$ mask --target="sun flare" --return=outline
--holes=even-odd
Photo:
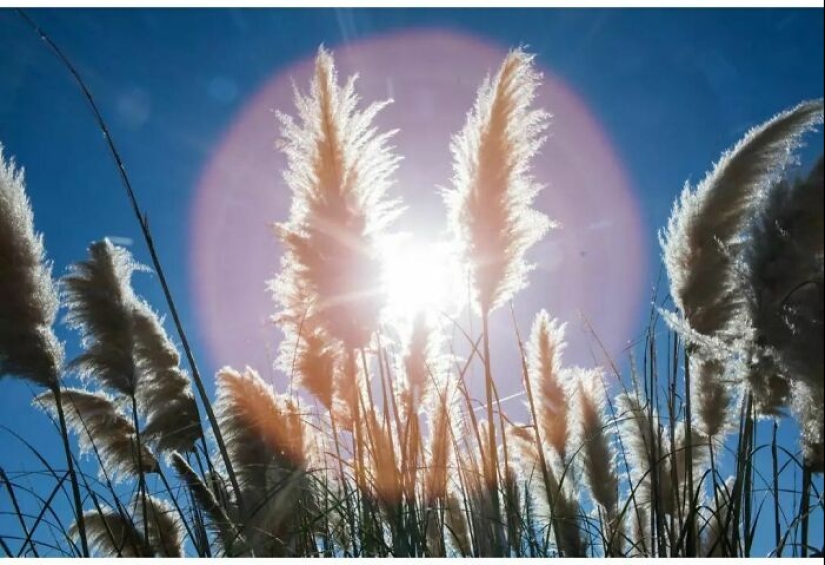
[[[382,284],[386,297],[385,317],[391,322],[402,322],[409,321],[418,314],[436,315],[442,312],[454,315],[465,304],[467,290],[463,282],[462,268],[455,253],[451,251],[449,244],[442,242],[417,241],[410,237],[393,239],[385,245],[383,257],[383,277]]]

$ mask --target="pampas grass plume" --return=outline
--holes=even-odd
[[[823,220],[825,205],[823,186],[823,157],[817,163],[806,178],[795,181],[780,181],[772,186],[750,232],[749,244],[744,254],[739,286],[746,296],[746,316],[753,326],[752,347],[763,362],[754,372],[779,373],[787,380],[800,380],[815,388],[822,388],[825,359],[822,346],[825,329],[825,285],[823,281]],[[782,391],[787,395],[789,391],[787,383]]]
[[[697,427],[705,436],[712,437],[726,432],[730,429],[732,420],[731,403],[734,396],[732,392],[736,387],[736,382],[725,378],[726,368],[723,362],[714,358],[706,358],[697,352],[690,358],[691,394],[692,409]]]
[[[0,297],[0,378],[7,375],[24,378],[38,385],[53,389],[57,388],[65,351],[52,330],[59,306],[58,296],[51,277],[51,264],[46,260],[42,236],[35,232],[31,206],[25,191],[24,171],[15,167],[14,161],[6,161],[0,143]]]
[[[79,331],[85,351],[70,363],[71,367],[80,372],[81,376],[95,380],[102,386],[130,397],[135,397],[138,378],[138,370],[133,354],[135,337],[133,318],[137,299],[130,285],[131,274],[140,267],[135,263],[127,250],[112,244],[109,239],[93,243],[89,248],[89,258],[71,266],[68,274],[61,279],[65,303],[69,310],[65,320],[69,326]]]
[[[91,510],[84,512],[83,516],[90,546],[99,557],[153,557],[155,552],[138,530],[136,525],[129,516],[106,506],[101,506],[100,510]],[[76,537],[78,532],[74,523],[68,532],[72,537]]]
[[[217,384],[216,413],[223,432],[226,436],[233,463],[240,474],[251,474],[246,484],[253,484],[253,476],[261,472],[276,459],[283,464],[296,468],[305,467],[308,463],[303,424],[300,419],[295,419],[296,407],[289,397],[276,395],[270,386],[252,369],[248,368],[242,373],[227,367],[219,371],[216,378]]]
[[[158,462],[145,445],[141,445],[140,458],[138,458],[138,449],[137,434],[131,419],[126,417],[120,410],[112,398],[101,392],[94,393],[83,390],[67,388],[61,390],[61,396],[68,426],[78,437],[81,453],[94,453],[99,457],[102,468],[110,478],[115,479],[124,476],[138,476],[140,471],[138,465],[139,459],[144,473],[150,473],[159,471]],[[46,391],[35,398],[35,404],[56,414],[56,403],[54,391]]]
[[[551,446],[561,461],[565,462],[567,458],[567,445],[569,432],[568,417],[568,400],[564,384],[564,376],[562,368],[562,352],[566,346],[565,341],[565,326],[550,317],[545,310],[541,310],[535,318],[527,347],[528,361],[528,373],[536,399],[536,407],[542,440]]]
[[[140,372],[140,385],[137,390],[137,401],[147,422],[142,434],[162,452],[191,451],[201,434],[198,411],[188,376],[179,368],[180,356],[176,347],[166,333],[159,318],[144,301],[138,301],[133,322],[135,343],[133,353]]]
[[[792,150],[798,146],[802,135],[822,121],[822,100],[803,103],[778,115],[752,130],[720,159],[695,190],[687,185],[675,206],[665,231],[661,237],[665,263],[671,284],[671,294],[678,308],[693,330],[705,335],[712,335],[722,330],[736,312],[737,301],[730,284],[732,254],[736,239],[771,181],[775,180],[792,156]]]
[[[576,448],[580,447],[585,480],[594,500],[600,504],[611,518],[617,516],[619,484],[615,461],[615,455],[611,447],[608,433],[609,425],[605,416],[606,398],[606,387],[601,370],[589,370],[577,369],[570,387],[574,389],[571,395],[574,399],[572,414],[573,444]]]
[[[143,515],[143,498],[136,496],[132,504],[137,510],[139,531],[147,531],[149,543],[153,548],[157,556],[170,558],[183,557],[184,528],[179,515],[171,503],[154,496],[145,496],[146,515]]]
[[[488,312],[505,303],[526,284],[527,273],[533,268],[525,261],[525,252],[553,225],[546,216],[530,207],[541,187],[533,180],[530,170],[531,162],[544,141],[543,133],[548,124],[549,114],[532,106],[542,77],[533,64],[533,57],[518,48],[510,52],[493,78],[488,78],[480,87],[475,105],[468,115],[464,128],[453,140],[451,146],[454,162],[452,188],[444,193],[452,229],[463,250],[466,262],[471,267],[475,291],[475,301],[482,312]]]
[[[296,119],[280,112],[282,146],[289,165],[284,177],[293,194],[293,204],[288,221],[277,226],[277,232],[286,249],[280,274],[271,284],[276,300],[282,309],[277,319],[287,333],[298,333],[303,320],[308,319],[351,348],[366,346],[377,326],[382,300],[379,284],[381,269],[379,245],[382,233],[399,212],[398,202],[386,198],[398,160],[387,144],[393,132],[378,134],[372,123],[377,113],[389,102],[374,103],[359,111],[354,76],[343,86],[339,85],[332,55],[321,47],[316,58],[315,72],[308,95],[295,91]]]

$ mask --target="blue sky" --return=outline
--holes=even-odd
[[[660,263],[654,234],[666,222],[673,200],[686,180],[698,181],[717,156],[752,126],[800,100],[823,96],[823,10],[402,10],[289,10],[30,10],[30,14],[68,54],[86,79],[112,130],[151,225],[186,327],[190,329],[203,374],[210,375],[222,362],[212,356],[199,330],[187,260],[192,244],[189,217],[195,187],[215,147],[247,101],[272,76],[298,60],[312,56],[321,42],[332,49],[380,34],[434,28],[465,34],[501,49],[527,44],[539,61],[573,88],[603,129],[631,182],[645,235],[645,288],[654,284]],[[29,194],[57,274],[85,254],[87,243],[107,235],[135,239],[132,251],[142,263],[149,260],[117,174],[85,102],[65,70],[13,10],[0,10],[0,140],[26,169]],[[0,396],[0,424],[31,434],[37,447],[53,450],[46,420],[27,406],[31,396],[25,383],[3,381]],[[162,312],[163,301],[155,278],[138,275],[135,287]],[[12,455],[4,448],[13,442],[3,434],[1,464],[10,470],[32,462],[16,448]],[[803,161],[822,151],[822,133],[811,137]],[[77,352],[75,336],[63,334],[71,354]],[[637,325],[641,329],[647,308],[640,309]]]

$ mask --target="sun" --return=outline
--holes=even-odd
[[[465,276],[457,255],[447,242],[418,240],[410,236],[398,236],[387,241],[383,251],[382,288],[386,297],[385,317],[392,322],[408,322],[420,314],[436,316],[442,313],[454,315],[465,305],[467,290],[463,281]]]

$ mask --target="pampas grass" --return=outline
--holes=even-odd
[[[71,366],[84,377],[95,379],[99,385],[129,397],[135,396],[139,374],[133,354],[134,344],[134,312],[137,300],[130,286],[130,278],[137,266],[126,249],[114,245],[107,239],[89,246],[89,259],[74,264],[62,281],[68,313],[66,317],[67,324],[80,333],[85,352],[71,362]]]
[[[51,277],[51,264],[46,261],[42,236],[35,232],[32,209],[26,193],[23,170],[16,168],[13,160],[7,162],[0,143],[0,297],[0,378],[9,375],[26,379],[40,386],[52,389],[58,386],[64,353],[63,346],[56,337],[52,329],[58,310],[58,296]]]
[[[818,462],[814,467],[822,469],[822,418],[820,405],[810,399],[823,396],[823,375],[825,367],[822,344],[825,333],[825,285],[823,271],[823,161],[822,156],[805,179],[777,182],[772,186],[750,232],[750,243],[742,259],[743,267],[739,283],[746,297],[745,311],[752,328],[748,335],[755,360],[751,370],[761,404],[774,409],[790,405],[803,423],[803,442],[807,459]]]
[[[157,556],[162,557],[183,557],[183,543],[184,533],[183,528],[175,511],[170,503],[157,497],[149,496],[147,500],[145,515],[139,513],[139,528],[145,528],[148,533],[149,544],[153,547]],[[136,501],[135,508],[142,508]]]
[[[808,101],[784,112],[751,131],[720,160],[695,190],[686,187],[672,214],[662,240],[665,263],[671,283],[671,294],[690,331],[731,344],[746,358],[743,368],[731,362],[736,353],[726,348],[719,352],[695,342],[692,350],[695,355],[693,393],[702,432],[713,436],[725,430],[730,400],[725,374],[740,373],[760,413],[775,416],[790,403],[790,387],[786,378],[800,378],[822,383],[823,363],[821,349],[823,319],[822,238],[817,226],[822,225],[821,162],[807,181],[788,186],[781,178],[804,134],[823,122],[823,100]],[[804,366],[785,372],[776,358],[783,346],[803,349],[788,356]],[[796,295],[794,284],[805,288]],[[793,338],[795,330],[805,339]],[[797,329],[807,323],[808,332]],[[786,302],[800,299],[799,305]]]
[[[97,555],[105,557],[154,557],[154,550],[141,535],[135,524],[129,516],[108,507],[103,507],[98,510],[91,510],[84,513],[84,518],[87,525],[91,547]]]
[[[321,328],[312,327],[310,322],[306,321],[294,334],[290,335],[287,342],[289,345],[282,348],[284,352],[293,350],[292,358],[287,359],[287,354],[281,355],[281,363],[285,365],[288,360],[290,367],[284,367],[286,373],[291,375],[297,373],[298,382],[328,410],[332,409],[334,394],[334,377],[341,363],[343,353],[340,344],[331,339]]]
[[[201,433],[199,415],[188,376],[179,368],[180,356],[177,349],[166,333],[157,315],[144,303],[140,301],[134,315],[134,333],[135,341],[133,353],[141,376],[137,394],[137,401],[143,412],[146,422],[143,432],[149,442],[153,443],[159,452],[192,451]]]
[[[116,510],[105,506],[98,509],[85,512],[84,517],[88,528],[91,547],[99,557],[183,557],[183,529],[170,504],[162,499],[150,496],[146,500],[146,516],[141,512],[142,505],[136,500],[132,502],[136,510],[134,519],[122,510]],[[144,535],[142,531],[148,532],[148,537]]]
[[[730,524],[733,519],[732,498],[735,480],[731,476],[721,485],[717,487],[712,502],[712,506],[709,510],[709,517],[707,525],[708,530],[703,549],[704,557],[721,557],[737,555],[736,537],[730,534]]]
[[[93,379],[101,386],[134,399],[147,423],[142,434],[162,452],[191,450],[201,433],[197,409],[188,378],[179,368],[180,354],[167,335],[160,320],[148,305],[136,296],[131,286],[131,276],[135,270],[142,270],[126,249],[113,245],[108,239],[90,245],[88,260],[76,263],[62,280],[68,312],[66,319],[69,326],[80,332],[85,351],[70,363],[86,379]]]
[[[51,274],[51,264],[46,261],[42,235],[35,233],[33,213],[25,189],[23,171],[16,168],[13,161],[7,163],[0,145],[0,379],[7,375],[20,377],[50,390],[54,395],[54,404],[72,489],[77,528],[84,557],[89,555],[89,546],[84,522],[79,484],[68,439],[68,429],[60,391],[60,383],[64,360],[64,346],[56,337],[53,327],[59,307],[59,299]]]
[[[451,145],[454,161],[453,188],[444,194],[453,229],[471,268],[474,280],[475,300],[482,312],[488,312],[505,303],[526,284],[526,276],[531,267],[523,260],[527,249],[541,238],[552,224],[545,215],[529,207],[541,187],[531,177],[530,162],[544,142],[543,131],[547,128],[549,115],[545,112],[532,107],[541,76],[533,65],[533,57],[521,50],[514,50],[507,57],[494,77],[487,79],[480,88],[476,102],[463,129],[453,140]]]
[[[273,292],[282,310],[278,318],[287,331],[299,333],[302,319],[319,326],[351,349],[367,345],[378,322],[381,292],[377,285],[380,279],[379,238],[398,211],[398,203],[386,198],[398,160],[387,144],[393,132],[378,134],[372,124],[374,117],[389,101],[371,104],[362,110],[358,109],[359,99],[355,91],[355,77],[351,77],[343,87],[339,85],[332,55],[321,47],[318,52],[313,80],[308,94],[294,93],[298,120],[280,112],[282,147],[289,163],[283,178],[293,194],[293,204],[288,222],[278,225],[277,232],[286,249],[282,262],[282,272],[272,283]]]
[[[788,379],[804,381],[813,386],[821,386],[824,363],[822,349],[825,302],[823,296],[823,221],[825,203],[823,192],[823,157],[817,163],[806,178],[790,182],[781,180],[772,186],[750,233],[750,244],[743,256],[744,270],[741,285],[747,296],[747,313],[755,329],[754,341],[766,349],[775,360],[781,373]]]
[[[453,138],[451,145],[454,163],[453,187],[444,193],[452,231],[471,273],[473,300],[482,315],[488,430],[487,444],[495,445],[496,429],[493,416],[493,388],[490,357],[488,316],[491,311],[505,303],[526,284],[526,276],[531,267],[524,261],[527,249],[541,238],[551,225],[547,216],[529,207],[541,187],[531,177],[530,162],[544,141],[541,133],[547,128],[548,114],[532,107],[541,76],[534,68],[531,56],[518,49],[510,52],[493,78],[488,77],[479,89],[476,101],[461,132]],[[497,454],[492,449],[487,455],[489,467],[486,472],[494,491],[498,490]],[[494,520],[499,521],[498,495],[492,497]],[[501,547],[502,539],[495,542]]]
[[[229,556],[241,554],[244,552],[238,548],[244,548],[242,535],[237,529],[232,518],[228,514],[224,504],[218,498],[213,491],[201,478],[198,474],[180,454],[175,452],[171,456],[171,461],[173,466],[183,482],[187,485],[200,510],[206,514],[210,528],[214,532],[223,554]]]
[[[732,419],[730,409],[735,393],[737,383],[735,379],[726,378],[726,368],[724,363],[714,358],[706,358],[697,353],[690,358],[691,398],[695,422],[699,430],[708,437],[716,436],[729,431]]]
[[[805,463],[813,473],[825,473],[825,419],[823,415],[823,408],[825,397],[822,386],[810,385],[799,381],[791,383],[791,406],[799,422],[801,430],[801,444]]]
[[[247,510],[246,515],[240,516],[244,534],[253,555],[283,554],[290,551],[295,540],[290,529],[298,513],[307,511],[304,495],[308,488],[307,470],[311,463],[311,443],[308,438],[308,431],[302,420],[301,409],[290,397],[276,395],[254,370],[248,368],[242,373],[224,367],[217,375],[217,387],[216,414],[223,434],[227,439],[230,457],[242,490],[234,495],[235,501],[242,500]]]
[[[671,282],[671,293],[678,308],[693,330],[705,335],[712,335],[722,330],[735,314],[738,305],[730,283],[732,257],[738,243],[736,239],[770,183],[778,178],[800,141],[801,136],[822,121],[822,101],[810,101],[781,113],[764,124],[749,131],[742,140],[724,154],[695,190],[687,185],[672,213],[662,239],[665,265]]]
[[[804,556],[810,544],[811,494],[822,469],[822,352],[812,344],[821,333],[822,247],[822,163],[800,181],[781,179],[800,135],[821,119],[821,102],[805,103],[756,128],[728,153],[696,189],[684,192],[662,240],[678,315],[666,312],[667,346],[654,316],[645,334],[641,370],[632,358],[629,378],[608,378],[602,368],[563,367],[564,325],[541,309],[525,346],[513,318],[529,415],[527,423],[513,422],[494,381],[488,316],[526,284],[526,251],[550,225],[545,215],[530,208],[538,187],[529,170],[548,117],[532,107],[540,79],[530,56],[516,49],[482,87],[463,131],[452,141],[456,175],[447,201],[455,236],[462,241],[472,276],[470,291],[482,319],[481,337],[451,318],[452,338],[435,317],[418,317],[409,336],[379,315],[383,300],[377,248],[400,206],[388,197],[396,158],[372,122],[382,103],[360,108],[353,79],[339,86],[331,54],[321,48],[309,92],[296,91],[297,118],[281,115],[282,147],[287,154],[286,182],[294,197],[290,218],[276,229],[285,246],[283,268],[272,285],[279,310],[274,319],[285,335],[276,365],[290,383],[278,392],[253,369],[217,371],[214,429],[204,431],[176,345],[166,333],[161,317],[131,289],[131,276],[139,267],[128,252],[105,240],[91,245],[88,258],[72,266],[62,283],[67,325],[79,331],[83,353],[62,373],[62,355],[37,340],[52,330],[58,299],[23,189],[22,175],[3,161],[0,218],[0,291],[20,300],[0,304],[0,321],[21,320],[25,324],[0,326],[2,370],[49,388],[34,401],[59,419],[70,473],[44,463],[55,486],[47,496],[33,491],[27,474],[0,472],[0,496],[9,496],[22,535],[0,533],[0,550],[8,553],[89,553],[68,543],[87,532],[92,551],[99,556],[538,556],[750,556],[761,548]],[[802,431],[802,447],[761,442],[761,423],[754,418],[770,409],[779,418],[789,406]],[[81,452],[98,460],[101,480],[73,471],[68,429],[76,434]],[[64,480],[72,483],[77,525],[63,528],[58,501]],[[486,404],[472,397],[467,381],[479,362],[484,364]],[[77,375],[90,389],[69,388],[60,381]],[[22,336],[34,340],[7,354],[9,343]],[[770,543],[761,534],[770,520],[774,536]],[[212,447],[220,449],[222,464],[213,464]],[[40,509],[31,516],[22,500]],[[206,415],[214,413],[204,392]]]
[[[566,377],[562,370],[562,352],[566,346],[565,339],[565,326],[552,319],[546,311],[541,310],[534,321],[527,349],[528,353],[528,372],[536,404],[536,409],[542,438],[554,451],[559,460],[564,464],[567,460],[567,445],[569,433],[568,411],[569,407],[564,382]]]
[[[634,497],[640,505],[645,506],[655,503],[668,504],[671,499],[672,492],[668,462],[663,445],[667,444],[666,432],[660,427],[658,415],[654,409],[645,406],[645,401],[636,394],[631,392],[619,395],[616,400],[620,433],[625,451],[624,455],[628,460],[635,475],[634,482],[639,490]]]
[[[94,453],[101,463],[103,472],[112,479],[129,476],[136,477],[142,472],[149,473],[158,471],[158,462],[145,446],[138,447],[137,432],[130,418],[123,414],[113,398],[103,393],[93,393],[78,389],[62,389],[61,394],[66,412],[67,423],[72,431],[78,435],[78,442],[82,453]],[[56,401],[54,392],[48,391],[36,397],[35,402],[51,412],[56,412]]]
[[[610,520],[617,518],[618,507],[619,481],[615,463],[615,455],[610,444],[609,424],[605,412],[607,403],[606,392],[606,384],[600,371],[577,370],[572,384],[574,405],[573,413],[576,417],[573,423],[572,445],[580,451],[585,482],[594,500],[600,505]]]

